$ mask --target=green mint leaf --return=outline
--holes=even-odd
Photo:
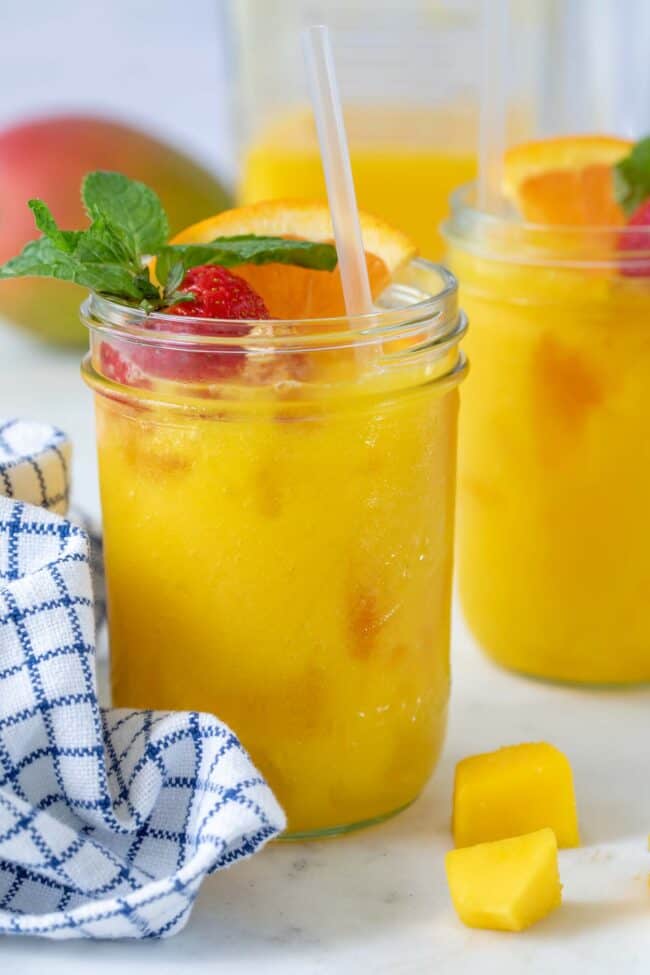
[[[138,302],[144,299],[155,301],[160,301],[159,289],[151,283],[148,270],[139,264],[132,264],[122,238],[102,217],[98,217],[77,242],[74,256],[80,267],[78,281],[98,293]]]
[[[156,277],[165,285],[172,267],[181,262],[185,271],[192,267],[213,264],[230,267],[246,263],[258,264],[275,263],[295,265],[316,270],[332,271],[337,265],[336,248],[331,244],[301,240],[289,240],[279,237],[268,237],[252,235],[241,235],[233,237],[223,237],[204,244],[190,244],[168,245],[159,252],[156,265]]]
[[[144,288],[142,281],[128,269],[118,264],[97,263],[79,265],[79,273],[74,280],[90,290],[123,304],[138,304],[145,299],[160,307],[160,297],[158,289],[150,285]]]
[[[190,292],[185,292],[175,291],[169,294],[166,293],[165,307],[169,307],[178,304],[194,301],[196,297],[194,293]]]
[[[616,164],[613,169],[614,189],[615,198],[629,218],[637,208],[650,197],[650,135],[635,144],[628,156]]]
[[[142,265],[144,254],[157,250],[165,244],[167,237],[167,219],[156,195],[146,187],[118,174],[97,172],[88,175],[84,183],[84,199],[93,224],[85,231],[65,231],[60,229],[52,213],[43,201],[35,199],[29,202],[37,227],[45,236],[26,245],[21,254],[0,267],[0,278],[31,276],[44,276],[70,281],[120,302],[137,305],[148,304],[152,309],[162,307],[164,303],[159,288],[151,283],[148,269]]]
[[[35,277],[49,277],[72,282],[99,293],[113,298],[119,301],[138,302],[144,297],[151,297],[160,301],[159,291],[150,284],[147,289],[130,270],[118,264],[98,260],[93,263],[82,263],[76,256],[63,251],[49,238],[45,237],[26,245],[21,254],[0,266],[0,279],[26,276]]]
[[[64,231],[60,230],[48,206],[42,201],[38,199],[32,199],[27,202],[34,216],[36,226],[45,237],[49,238],[56,247],[65,253],[74,253],[79,240],[83,235],[84,231]]]
[[[165,287],[165,294],[166,296],[176,292],[182,281],[185,273],[185,268],[182,261],[179,260],[172,264],[166,276]]]
[[[48,237],[43,237],[38,240],[27,243],[20,254],[0,266],[0,279],[4,279],[19,277],[53,277],[63,280],[74,281],[79,269],[78,262],[69,254],[60,248]]]
[[[78,242],[75,251],[75,256],[81,263],[99,263],[120,264],[135,274],[140,274],[143,265],[138,261],[133,261],[128,247],[124,242],[122,236],[101,217],[95,220],[90,227],[82,236]]]
[[[131,179],[118,172],[97,171],[88,174],[83,181],[82,198],[87,212],[92,221],[102,221],[105,226],[110,226],[114,234],[120,238],[133,263],[140,263],[143,256],[154,255],[166,244],[169,234],[168,220],[157,194],[143,183]]]

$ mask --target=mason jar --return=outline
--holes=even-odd
[[[457,192],[445,230],[450,264],[462,282],[462,299],[473,324],[468,346],[474,369],[465,391],[459,457],[458,587],[465,619],[484,650],[501,665],[534,677],[583,684],[623,684],[650,681],[650,521],[646,515],[650,486],[650,340],[650,234],[633,228],[535,226],[480,211],[473,187]]]
[[[210,711],[227,722],[248,749],[287,812],[290,836],[333,834],[381,820],[409,804],[423,788],[435,764],[444,734],[449,686],[449,639],[458,385],[467,368],[457,345],[465,330],[454,277],[441,267],[417,259],[400,273],[372,315],[299,321],[215,322],[142,312],[93,296],[82,306],[91,341],[82,374],[95,395],[109,613],[113,704],[117,706]]]

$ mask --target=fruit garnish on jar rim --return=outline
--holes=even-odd
[[[26,245],[21,253],[0,266],[0,279],[32,276],[56,278],[74,282],[96,293],[125,305],[138,307],[148,312],[167,310],[182,303],[197,302],[197,295],[184,286],[187,274],[192,268],[216,265],[225,269],[244,264],[276,263],[296,265],[314,270],[332,272],[337,262],[335,248],[328,242],[291,239],[278,235],[239,234],[214,236],[200,245],[168,242],[169,226],[166,214],[156,193],[144,184],[114,172],[97,171],[87,174],[82,185],[82,199],[91,224],[86,230],[61,230],[47,205],[41,200],[29,200],[36,225],[42,236]],[[150,273],[151,258],[156,260],[156,280]],[[205,314],[198,302],[195,309],[198,315]]]
[[[242,337],[256,330],[250,323],[274,318],[300,320],[344,315],[345,309],[329,212],[324,204],[282,200],[225,211],[187,228],[168,243],[168,218],[156,194],[148,187],[121,174],[99,171],[87,175],[82,184],[82,198],[91,223],[87,230],[61,231],[46,204],[39,200],[28,201],[42,236],[26,245],[21,254],[0,266],[0,278],[46,276],[74,282],[108,299],[149,312],[141,326],[149,330],[201,335]],[[217,381],[243,371],[246,349],[230,345],[228,351],[201,352],[138,346],[129,349],[127,358],[106,342],[99,351],[103,375],[128,385],[148,385],[147,376],[203,382]],[[395,272],[416,254],[410,239],[383,221],[362,213],[360,217],[373,298],[380,295]],[[224,320],[240,320],[242,324],[223,324]]]
[[[505,153],[503,171],[503,193],[515,206],[525,220],[537,224],[559,226],[618,226],[624,224],[624,215],[615,198],[612,167],[629,153],[631,144],[625,140],[604,136],[569,136],[542,140],[516,145]]]
[[[650,136],[634,144],[627,140],[603,135],[582,135],[553,138],[516,145],[505,153],[503,173],[503,193],[515,206],[524,219],[532,223],[555,226],[620,227],[639,224],[641,207],[650,199]]]
[[[172,244],[199,245],[219,235],[257,234],[263,236],[272,234],[315,241],[332,241],[333,233],[329,211],[326,205],[317,202],[290,200],[275,200],[263,202],[225,211],[189,227],[174,238]],[[263,298],[272,317],[298,320],[346,315],[338,268],[328,275],[306,268],[269,263],[264,265],[248,264],[237,268],[237,275],[243,277]],[[360,219],[372,296],[376,299],[390,282],[397,271],[415,256],[417,250],[410,238],[383,220],[360,211]]]

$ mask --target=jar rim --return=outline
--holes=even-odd
[[[625,271],[650,274],[650,228],[623,226],[581,226],[541,224],[522,220],[513,213],[497,214],[480,208],[476,203],[477,183],[472,182],[455,189],[450,198],[450,216],[441,224],[441,232],[446,241],[480,258],[511,264],[525,264],[572,268],[619,268]]]
[[[362,344],[396,337],[412,327],[437,320],[435,330],[441,340],[458,327],[458,283],[454,274],[445,267],[422,258],[414,258],[404,270],[439,278],[440,288],[432,293],[426,293],[398,275],[390,287],[394,294],[401,295],[403,303],[396,306],[379,306],[376,311],[364,315],[301,319],[238,320],[172,315],[122,305],[108,298],[91,293],[81,305],[81,321],[91,330],[139,343],[178,347],[190,344],[193,349],[218,345],[238,344],[242,342],[242,328],[254,328],[261,325],[272,326],[264,333],[264,344],[269,348],[295,345],[296,339],[304,340],[312,350],[322,340],[331,348],[338,340],[347,345]],[[190,330],[193,323],[211,327],[213,334],[202,334]]]

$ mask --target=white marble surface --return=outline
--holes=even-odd
[[[454,685],[448,741],[440,768],[423,797],[406,813],[385,825],[339,841],[270,846],[259,856],[205,882],[187,929],[168,943],[53,943],[5,939],[0,945],[0,971],[62,975],[140,972],[236,975],[332,973],[339,975],[446,973],[450,975],[579,972],[624,975],[647,972],[650,965],[650,906],[646,834],[650,826],[650,690],[621,693],[580,692],[537,684],[500,672],[482,658],[458,625],[454,635]],[[580,850],[560,853],[565,902],[559,911],[530,931],[516,936],[467,930],[457,921],[450,906],[442,861],[450,842],[448,827],[453,769],[460,757],[509,742],[547,738],[566,751],[574,766],[584,844]],[[78,375],[78,356],[54,354],[0,327],[0,415],[15,414],[50,420],[69,430],[76,446],[75,493],[77,501],[96,512],[98,504],[93,452],[91,400]]]

